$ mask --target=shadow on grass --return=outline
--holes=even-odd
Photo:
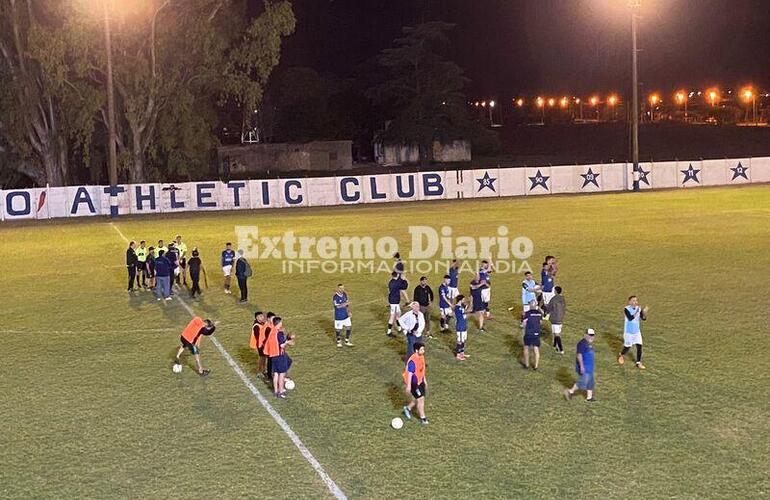
[[[515,333],[513,334],[505,334],[504,337],[505,344],[508,348],[509,351],[512,356],[521,366],[525,366],[523,360],[523,344],[519,334]]]
[[[569,388],[573,386],[575,382],[575,378],[572,372],[568,368],[564,367],[561,367],[557,370],[555,378],[559,384],[566,388]]]
[[[329,339],[330,345],[336,343],[336,332],[334,329],[334,325],[328,320],[324,318],[317,321],[317,325],[319,329],[323,332],[325,336]],[[344,328],[342,334],[345,334]]]
[[[605,335],[606,342],[612,352],[617,353],[621,352],[623,348],[623,341],[622,337],[619,337],[615,335]]]
[[[406,396],[404,391],[403,386],[391,382],[387,387],[386,393],[392,404],[394,409],[401,409],[404,404],[406,400]]]

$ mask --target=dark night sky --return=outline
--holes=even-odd
[[[296,32],[287,43],[281,66],[311,66],[320,71],[346,76],[360,63],[391,44],[402,26],[429,20],[442,20],[457,24],[453,37],[453,58],[465,69],[470,81],[468,96],[510,96],[519,93],[585,94],[596,91],[626,91],[630,80],[630,18],[626,8],[627,0],[292,0],[298,21]],[[751,82],[765,89],[770,83],[770,0],[643,0],[639,34],[640,58],[640,80],[644,88],[666,92],[684,86],[701,87],[716,84],[729,88]]]

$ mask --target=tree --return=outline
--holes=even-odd
[[[462,89],[467,81],[461,68],[443,55],[449,43],[449,32],[455,25],[437,21],[402,28],[403,36],[394,41],[395,47],[383,50],[379,58],[379,64],[385,71],[385,80],[371,89],[368,95],[383,109],[389,124],[379,137],[383,142],[393,144],[418,144],[421,162],[432,161],[433,141],[445,141],[457,139],[470,139],[484,133],[479,130],[479,126],[469,119]]]
[[[66,8],[62,3],[56,2],[42,5],[31,0],[0,0],[0,53],[3,59],[0,68],[0,121],[6,124],[0,130],[19,159],[16,169],[40,185],[48,183],[55,186],[65,184],[68,179],[70,149],[73,145],[87,151],[90,146],[90,137],[93,131],[93,115],[100,105],[100,94],[82,78],[87,71],[83,66],[69,65],[64,62],[72,51],[82,47],[82,38],[72,36],[72,32],[60,29],[52,30],[55,21]]]

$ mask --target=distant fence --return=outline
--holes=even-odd
[[[481,198],[620,191],[631,188],[632,166],[626,163],[604,164],[516,168],[496,168],[371,175],[216,182],[194,182],[175,184],[139,184],[119,186],[118,203],[119,214],[169,213],[190,211],[306,207],[467,198]],[[770,182],[770,157],[641,163],[641,189],[681,188]],[[40,219],[110,215],[109,186],[72,186],[0,191],[1,220]]]

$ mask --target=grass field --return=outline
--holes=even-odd
[[[190,247],[199,246],[212,288],[189,307],[220,322],[216,336],[349,498],[575,497],[580,498],[751,498],[770,494],[770,409],[766,311],[770,287],[770,186],[573,197],[547,197],[280,211],[213,213],[120,219],[115,226],[129,238],[154,241],[181,233]],[[171,374],[170,366],[179,333],[191,316],[179,302],[158,303],[146,292],[130,298],[125,292],[124,241],[104,219],[0,226],[1,245],[3,333],[0,494],[2,498],[144,498],[329,497],[323,482],[208,339],[202,343],[202,357],[213,374],[204,380],[193,373],[191,361],[181,375]],[[496,275],[492,307],[497,316],[482,337],[470,328],[467,363],[453,360],[451,335],[428,341],[429,427],[409,423],[398,432],[388,426],[406,400],[400,390],[403,341],[386,340],[385,274],[282,274],[278,261],[255,261],[248,307],[221,293],[217,259],[224,241],[234,240],[235,225],[258,225],[262,233],[277,235],[289,229],[304,235],[393,235],[406,245],[408,224],[442,225],[450,218],[456,235],[493,235],[500,224],[535,241],[534,269],[547,252],[560,257],[559,277],[569,306],[563,333],[568,354],[561,358],[545,347],[540,372],[524,372],[519,366],[521,343],[515,318],[505,310],[518,299],[519,275]],[[257,308],[279,312],[298,337],[291,376],[298,384],[287,401],[277,401],[254,376],[256,360],[246,347],[252,315]],[[614,364],[621,343],[622,307],[631,292],[652,308],[644,328],[646,373]],[[563,400],[560,392],[574,381],[574,345],[585,327],[597,329],[597,404]],[[355,348],[334,348],[330,299],[338,281],[346,283],[352,302]],[[471,275],[460,276],[463,291]]]

